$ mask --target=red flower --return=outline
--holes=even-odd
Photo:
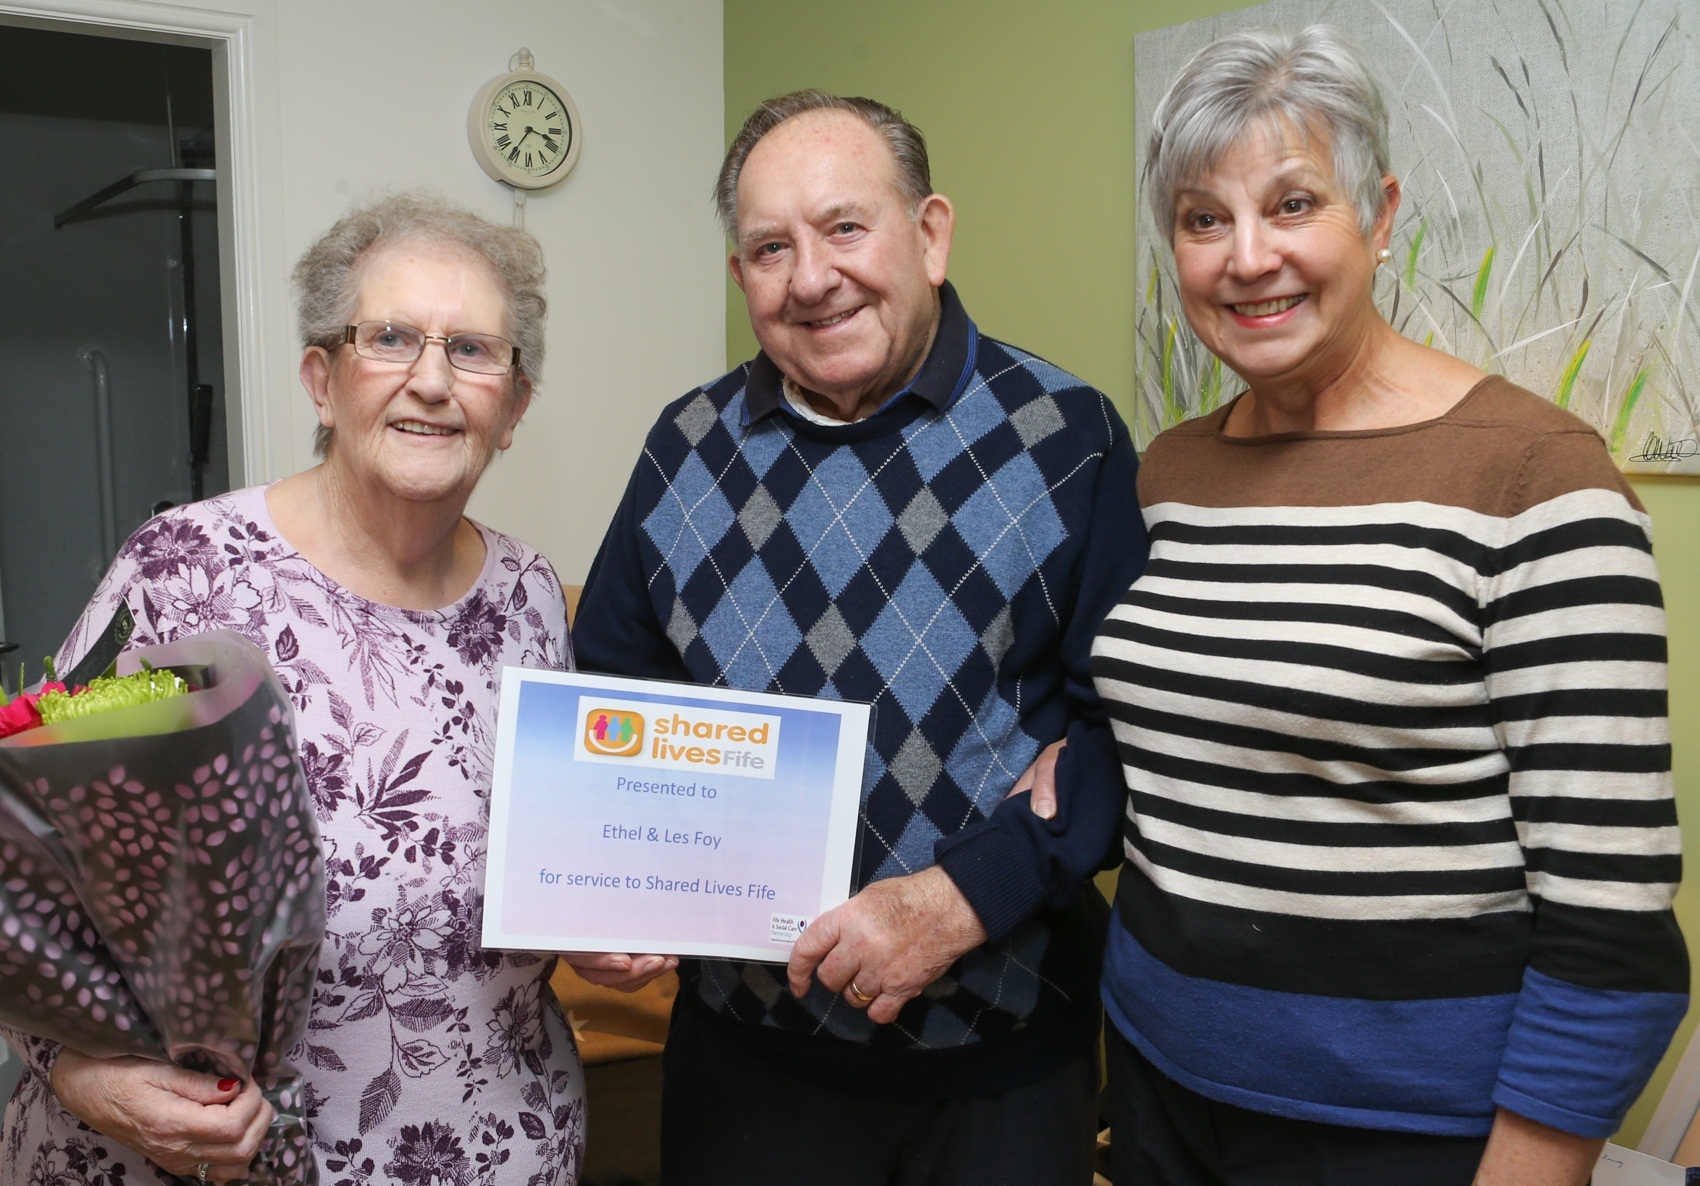
[[[12,699],[6,706],[0,708],[0,738],[2,738],[40,726],[42,721],[36,706],[38,696],[34,694],[20,694]]]
[[[66,692],[66,687],[61,681],[47,681],[37,693],[21,693],[0,709],[0,739],[41,726],[43,722],[37,704],[42,695],[49,692]]]

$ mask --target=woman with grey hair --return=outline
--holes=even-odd
[[[61,670],[76,661],[123,602],[135,617],[134,645],[150,645],[217,628],[237,629],[265,651],[294,700],[301,757],[316,804],[327,867],[328,923],[306,1043],[290,1056],[307,1071],[307,1117],[323,1183],[572,1183],[583,1157],[583,1076],[570,1032],[547,984],[554,959],[478,946],[497,673],[502,663],[557,669],[571,664],[562,587],[547,560],[526,545],[464,517],[465,504],[494,454],[507,448],[541,373],[544,261],[534,238],[427,195],[402,194],[351,211],[305,253],[295,272],[303,381],[318,420],[320,465],[274,483],[174,509],[149,521],[128,540],[60,653]],[[8,1111],[0,1183],[166,1183],[169,1175],[216,1182],[245,1179],[271,1110],[253,1086],[132,1058],[105,1060],[10,1033],[29,1066]]]
[[[1663,617],[1646,516],[1595,432],[1549,402],[1392,330],[1373,300],[1401,196],[1388,165],[1383,102],[1355,50],[1331,30],[1238,33],[1209,45],[1185,66],[1157,110],[1149,151],[1148,200],[1172,246],[1182,305],[1195,333],[1245,384],[1237,399],[1154,440],[1137,481],[1152,550],[1147,570],[1103,623],[1094,651],[1094,679],[1110,713],[1130,793],[1116,911],[1104,963],[1115,1183],[1580,1184],[1651,1073],[1687,1003],[1687,955],[1670,909],[1679,869],[1666,716]]]

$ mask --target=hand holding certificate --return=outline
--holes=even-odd
[[[616,953],[643,951],[783,962],[809,921],[849,896],[870,708],[866,705],[598,676],[507,668],[503,678],[492,798],[483,941],[489,947]],[[613,959],[594,969],[606,984],[665,969]]]

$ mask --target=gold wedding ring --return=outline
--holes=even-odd
[[[860,1004],[865,1005],[870,1004],[876,997],[862,991],[853,979],[852,979],[848,986],[848,991]]]

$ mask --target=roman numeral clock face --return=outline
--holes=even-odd
[[[469,114],[469,138],[478,162],[491,177],[522,189],[539,189],[562,181],[576,162],[580,145],[579,114],[561,84],[531,72],[502,76],[482,89]]]

